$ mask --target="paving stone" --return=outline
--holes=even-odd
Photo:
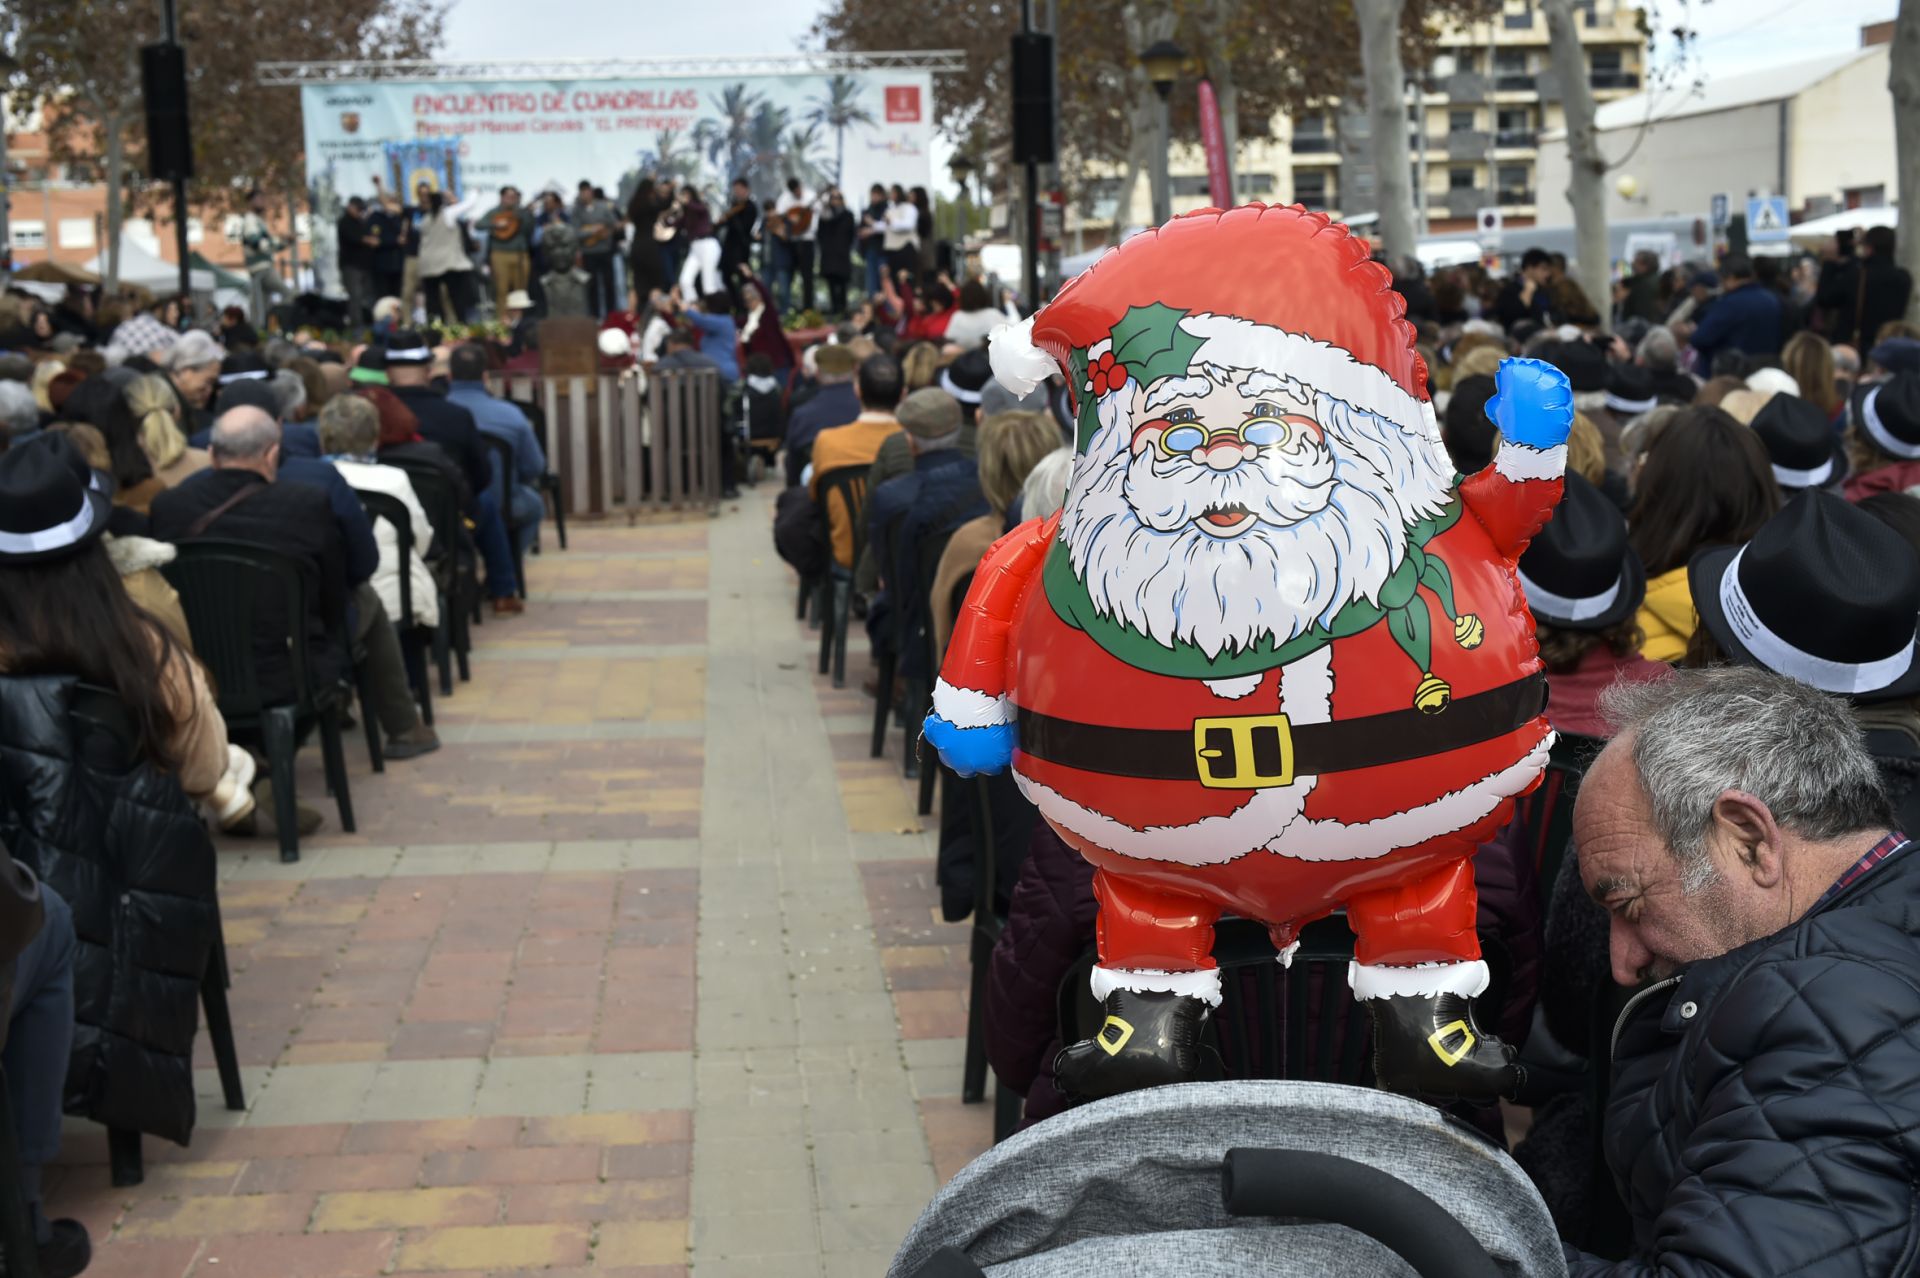
[[[594,1258],[597,1267],[656,1265],[669,1265],[685,1262],[688,1250],[688,1221],[681,1219],[657,1221],[618,1221],[601,1226],[598,1232]]]
[[[577,1113],[586,1103],[589,1066],[588,1057],[574,1055],[550,1057],[496,1058],[488,1062],[473,1101],[474,1115],[549,1115]]]
[[[394,1266],[397,1272],[441,1271],[469,1269],[533,1268],[583,1262],[590,1252],[590,1229],[585,1224],[559,1224],[478,1226],[410,1231],[403,1240]]]
[[[450,1187],[383,1191],[348,1191],[322,1195],[313,1213],[313,1228],[318,1231],[359,1231],[400,1228],[407,1229],[487,1224],[499,1218],[501,1192],[491,1187]]]

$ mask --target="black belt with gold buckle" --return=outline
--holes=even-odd
[[[1147,780],[1198,782],[1210,788],[1259,789],[1291,784],[1295,778],[1390,765],[1439,754],[1492,739],[1522,727],[1546,709],[1547,685],[1544,674],[1534,674],[1498,687],[1453,700],[1440,714],[1430,714],[1413,708],[1325,723],[1294,725],[1283,713],[1201,718],[1189,730],[1129,728],[1079,723],[1019,708],[1019,749],[1045,762],[1082,771]]]

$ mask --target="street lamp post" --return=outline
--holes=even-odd
[[[1161,39],[1139,54],[1139,59],[1160,100],[1157,116],[1157,136],[1151,159],[1152,222],[1157,226],[1166,223],[1172,216],[1169,171],[1169,154],[1171,142],[1170,99],[1171,90],[1186,60],[1186,52],[1171,40]]]

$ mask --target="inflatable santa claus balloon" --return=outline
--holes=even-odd
[[[1057,372],[1075,397],[1077,455],[1064,510],[1011,531],[983,559],[955,628],[924,735],[961,776],[1011,768],[1047,823],[1096,867],[1099,960],[1091,980],[1107,1016],[1095,1038],[1067,1047],[1055,1068],[1063,1088],[1084,1099],[1203,1075],[1202,1026],[1222,991],[1210,950],[1221,912],[1266,922],[1284,960],[1301,926],[1343,907],[1357,940],[1350,985],[1372,1012],[1379,1084],[1439,1098],[1492,1098],[1515,1085],[1514,1052],[1476,1024],[1471,1001],[1489,982],[1478,946],[1471,856],[1542,773],[1551,743],[1543,674],[1514,562],[1558,502],[1573,403],[1565,376],[1534,360],[1505,361],[1488,412],[1503,437],[1491,467],[1462,480],[1444,452],[1401,297],[1347,228],[1299,208],[1252,206],[1187,214],[1108,253],[1026,323],[997,331],[990,346],[995,376],[1021,394]]]

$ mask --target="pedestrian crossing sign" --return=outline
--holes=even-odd
[[[1789,236],[1789,221],[1786,198],[1782,196],[1756,196],[1748,198],[1746,216],[1748,241],[1752,242],[1785,241]]]

